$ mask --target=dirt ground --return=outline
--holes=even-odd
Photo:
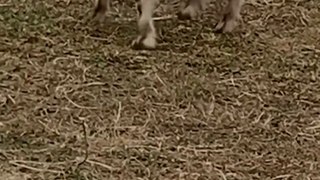
[[[0,0],[0,180],[40,179],[45,180],[72,179],[82,180],[137,179],[174,179],[247,180],[251,179],[262,180],[290,179],[295,180],[320,180],[320,0],[247,0],[242,12],[243,20],[232,34],[216,34],[212,31],[222,5],[213,1],[199,21],[178,21],[175,17],[169,19],[163,18],[174,13],[173,3],[162,4],[154,15],[161,18],[156,23],[159,36],[159,49],[154,51],[135,51],[130,48],[130,44],[137,34],[134,0],[129,0],[124,4],[114,1],[112,11],[120,14],[109,16],[101,25],[90,21],[94,2],[87,0]]]

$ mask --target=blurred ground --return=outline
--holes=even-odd
[[[175,19],[156,21],[160,36],[160,48],[156,51],[133,51],[129,46],[136,34],[134,1],[128,1],[124,4],[114,1],[113,12],[119,11],[120,15],[110,17],[100,26],[89,21],[93,4],[90,0],[0,0],[0,173],[0,180],[42,179],[46,180],[61,179],[96,180],[115,179],[229,179],[253,179],[266,180],[277,179],[320,180],[320,60],[320,0],[248,0],[242,11],[243,23],[231,34],[214,34],[211,29],[217,21],[218,3],[212,3],[200,22],[180,21]],[[157,11],[156,16],[167,16],[173,11],[164,3]]]

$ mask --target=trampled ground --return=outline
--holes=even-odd
[[[218,19],[219,3],[212,3],[200,21],[179,21],[175,18],[156,21],[160,37],[160,46],[158,51],[133,51],[129,46],[137,33],[133,0],[124,4],[114,1],[113,12],[120,11],[117,16],[110,17],[101,25],[94,24],[90,19],[93,3],[88,0],[0,0],[0,180],[40,179],[47,180],[61,179],[96,180],[117,179],[206,179],[269,180],[273,179],[320,180],[320,174],[320,0],[248,0],[242,11],[243,23],[231,34],[214,34],[211,29]],[[172,14],[172,6],[163,5],[156,12],[157,18]]]

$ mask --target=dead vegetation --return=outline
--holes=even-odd
[[[305,0],[248,0],[243,9],[243,23],[231,34],[214,34],[211,29],[218,19],[216,3],[212,3],[200,22],[161,20],[156,22],[161,39],[159,51],[133,51],[128,47],[136,35],[134,1],[128,1],[125,5],[115,1],[113,5],[115,13],[118,9],[121,14],[108,18],[101,26],[89,21],[93,4],[90,0],[0,0],[0,179],[18,180],[25,179],[76,179],[80,180],[95,179],[223,179],[255,179],[259,180],[284,179],[320,179],[320,78],[319,74],[320,36],[320,2]],[[156,16],[161,18],[171,12],[169,6],[162,5],[157,11]]]

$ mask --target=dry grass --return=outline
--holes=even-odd
[[[320,0],[258,0],[248,1],[243,10],[243,23],[231,34],[212,34],[212,28],[216,21],[218,8],[213,3],[200,22],[182,22],[175,20],[162,20],[157,22],[161,36],[159,51],[133,51],[128,47],[136,34],[133,0],[124,5],[116,2],[114,7],[119,9],[121,16],[110,18],[102,25],[94,25],[89,19],[93,4],[88,0],[0,0],[0,179],[18,180],[27,179],[76,179],[80,180],[99,179],[209,179],[213,180],[252,179],[263,180],[280,179],[313,180],[320,179],[320,37]],[[157,10],[157,16],[167,16],[170,10],[164,5]]]

